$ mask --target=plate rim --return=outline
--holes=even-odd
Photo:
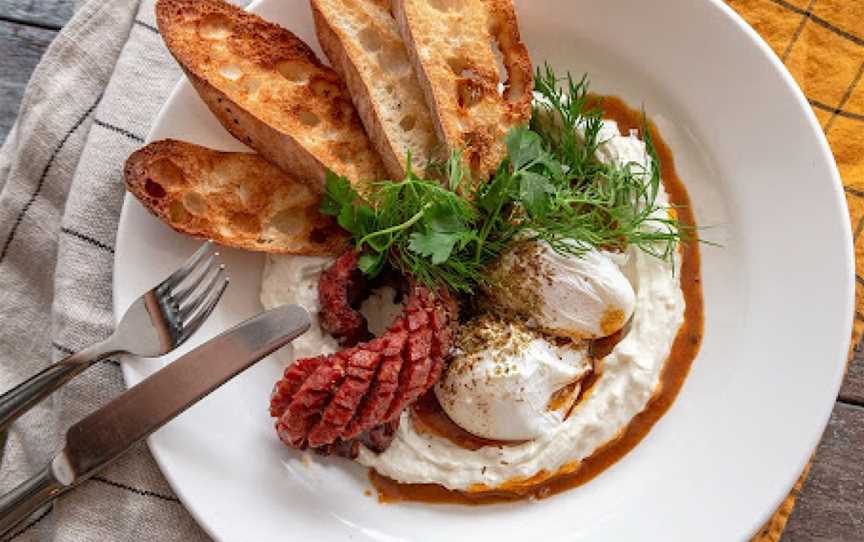
[[[815,436],[810,439],[809,450],[799,451],[799,458],[797,473],[787,477],[787,490],[776,497],[771,507],[762,513],[762,520],[749,530],[751,538],[779,512],[782,505],[791,495],[795,485],[807,467],[813,460],[824,433],[827,428],[846,374],[849,361],[848,352],[851,345],[855,310],[855,252],[850,219],[843,182],[834,156],[827,138],[803,90],[782,60],[774,51],[767,42],[743,17],[723,0],[705,0],[729,16],[749,38],[769,61],[794,95],[818,142],[820,157],[828,164],[835,203],[841,211],[840,219],[843,224],[844,243],[847,248],[845,256],[844,268],[847,278],[845,282],[846,318],[845,328],[847,332],[842,344],[842,351],[847,353],[835,368],[834,383],[829,407],[824,409],[820,426]],[[798,501],[796,495],[792,502]]]

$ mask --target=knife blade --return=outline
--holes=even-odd
[[[189,352],[126,391],[104,406],[72,426],[67,432],[65,445],[47,468],[0,499],[0,533],[5,532],[30,514],[87,478],[236,375],[304,333],[311,325],[310,317],[303,307],[289,305],[267,311],[244,322]]]
[[[54,461],[55,473],[66,486],[78,479],[87,476],[166,423],[230,379],[256,362],[285,345],[308,329],[311,321],[306,310],[298,306],[283,306],[252,318],[179,358],[74,425],[67,431],[65,448]]]

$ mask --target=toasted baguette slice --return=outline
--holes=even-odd
[[[288,30],[221,0],[159,0],[156,6],[157,23],[167,46],[177,60],[204,101],[230,133],[266,158],[301,180],[309,180],[322,189],[327,168],[358,183],[383,177],[383,167],[364,130],[344,83],[333,70],[321,64],[309,47]]]
[[[198,237],[211,239],[223,245],[249,250],[276,253],[315,255],[337,254],[346,247],[346,234],[328,217],[319,212],[320,196],[309,187],[255,154],[222,152],[175,140],[162,140],[150,144],[132,154],[126,162],[124,173],[127,189],[140,200],[147,209],[178,232]]]
[[[477,181],[493,173],[506,153],[504,137],[510,128],[528,122],[530,118],[533,81],[532,68],[527,49],[521,40],[511,0],[393,0],[392,6],[397,23],[430,108],[439,137],[449,151],[462,151]],[[503,93],[499,93],[499,51],[506,76]]]
[[[390,13],[388,0],[311,0],[319,42],[332,64],[345,81],[365,127],[391,178],[400,180],[405,175],[407,154],[411,152],[412,166],[415,170],[426,167],[434,150],[441,150],[422,89],[413,71],[395,21]]]

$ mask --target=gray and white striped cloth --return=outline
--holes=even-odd
[[[155,24],[152,0],[85,0],[49,48],[28,84],[18,119],[0,152],[0,322],[0,389],[6,389],[62,357],[108,335],[112,328],[112,270],[115,234],[123,196],[122,167],[127,156],[140,145],[161,105],[181,74],[162,43]],[[145,446],[140,447],[6,536],[2,541],[125,541],[208,540],[167,485]],[[8,432],[0,470],[0,490],[6,491],[44,466],[61,444],[67,427],[125,389],[116,359],[98,364],[19,420]]]

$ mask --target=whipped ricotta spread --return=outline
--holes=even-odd
[[[263,274],[260,300],[265,309],[270,309],[287,304],[296,304],[302,306],[309,312],[312,322],[310,329],[276,354],[286,365],[300,359],[335,353],[340,349],[336,339],[321,329],[319,321],[320,304],[318,294],[318,285],[321,274],[334,261],[333,257],[267,255]],[[383,286],[372,291],[359,310],[367,318],[370,332],[377,336],[383,333],[387,327],[401,313],[401,305],[394,302],[397,293],[393,287]]]
[[[434,483],[456,490],[468,490],[479,487],[495,487],[509,481],[528,478],[542,472],[551,473],[586,458],[603,445],[615,439],[638,413],[644,410],[657,388],[663,367],[684,317],[684,299],[676,266],[631,247],[622,258],[609,258],[631,282],[634,297],[631,329],[602,362],[602,370],[590,393],[563,422],[545,425],[532,440],[519,444],[485,447],[475,450],[463,448],[445,438],[419,431],[414,425],[409,411],[403,412],[400,426],[391,446],[379,455],[361,446],[357,461],[392,479],[406,483]],[[268,257],[260,298],[266,307],[295,302],[307,308],[313,316],[313,328],[293,344],[296,358],[334,352],[337,343],[316,326],[318,309],[317,292],[318,277],[329,259],[296,256]],[[598,151],[599,157],[608,162],[647,164],[644,143],[634,135],[620,136],[615,122],[606,121],[600,139],[604,142]],[[661,206],[669,201],[667,194],[662,190],[657,201]]]
[[[338,341],[328,333],[321,329],[318,317],[320,306],[318,295],[318,286],[320,275],[334,260],[332,257],[268,255],[265,263],[260,298],[262,305],[268,310],[282,305],[293,304],[302,306],[309,312],[312,325],[308,331],[294,340],[291,344],[277,352],[278,359],[289,363],[299,359],[331,354],[339,350]]]

